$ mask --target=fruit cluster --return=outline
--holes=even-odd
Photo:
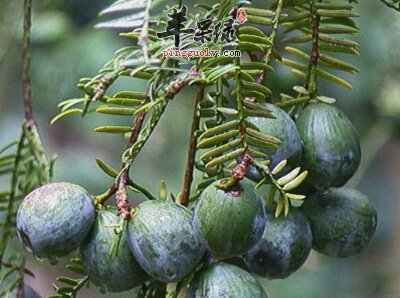
[[[264,204],[261,194],[256,192],[251,182],[261,180],[263,174],[254,166],[249,166],[246,179],[226,189],[220,187],[227,179],[218,180],[206,188],[192,209],[164,200],[145,201],[135,208],[132,218],[124,229],[118,229],[120,221],[114,206],[94,206],[92,198],[82,187],[68,183],[54,183],[43,186],[30,193],[21,204],[17,216],[17,228],[24,245],[39,258],[54,261],[79,248],[83,265],[86,273],[94,284],[110,292],[125,291],[139,286],[149,280],[169,283],[190,280],[185,297],[240,297],[247,298],[266,297],[266,293],[251,273],[271,279],[285,278],[300,268],[309,256],[311,249],[332,257],[345,257],[357,254],[369,244],[375,231],[377,219],[376,211],[365,196],[356,190],[340,187],[347,182],[357,169],[360,159],[360,148],[358,138],[350,121],[342,112],[332,105],[321,103],[311,103],[296,116],[296,122],[284,111],[271,104],[267,104],[277,119],[254,117],[250,119],[263,132],[280,139],[282,143],[276,151],[266,149],[273,167],[283,160],[288,160],[288,164],[281,174],[286,175],[296,166],[300,164],[309,171],[306,190],[309,196],[300,208],[293,208],[288,215],[275,218],[272,205]]]

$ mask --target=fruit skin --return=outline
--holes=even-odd
[[[17,227],[18,233],[26,248],[30,250],[38,257],[53,260],[66,255],[76,249],[86,237],[93,223],[95,216],[95,210],[90,196],[88,192],[80,186],[70,183],[62,182],[60,183],[53,183],[42,186],[36,189],[26,196],[19,208],[17,214]]]
[[[302,161],[304,168],[309,171],[307,182],[314,185],[316,188],[321,189],[328,187],[338,187],[344,185],[352,176],[357,169],[359,165],[361,157],[360,144],[355,128],[345,114],[334,106],[329,104],[321,103],[311,103],[305,109],[300,112],[296,121],[297,127],[304,144]]]
[[[205,253],[205,249],[195,232],[191,222],[192,216],[192,212],[187,208],[168,201],[154,200],[141,203],[129,224],[128,230],[130,247],[136,259],[143,269],[156,280],[164,282],[175,282],[181,280],[195,270]]]
[[[288,159],[288,164],[279,175],[283,175],[291,170],[293,166],[297,166],[299,164],[301,157],[303,144],[295,124],[291,117],[283,110],[275,105],[266,102],[265,106],[272,111],[276,118],[276,119],[261,117],[249,117],[245,119],[257,126],[260,130],[262,132],[282,140],[278,149],[263,149],[262,152],[268,155],[271,161],[271,168],[275,167],[281,160]],[[263,177],[253,166],[249,168],[246,176],[254,181],[260,181]]]
[[[121,219],[116,214],[116,210],[105,210],[98,213],[96,220],[88,236],[80,247],[81,257],[83,266],[91,281],[98,286],[105,289],[110,292],[120,292],[132,289],[144,282],[149,277],[141,268],[135,259],[130,249],[128,242],[128,236],[126,230],[124,230],[119,242],[118,251],[111,251],[112,244],[116,237],[114,230],[110,225],[117,225]]]
[[[237,192],[228,192],[215,187],[216,184],[220,184],[222,179],[213,183],[206,188],[201,195],[195,207],[193,222],[198,233],[207,248],[218,258],[227,258],[239,255],[244,253],[255,244],[261,238],[265,224],[265,218],[263,205],[259,197],[255,195],[251,185],[244,183],[242,184],[243,190],[238,196]]]
[[[224,263],[217,263],[201,269],[194,277],[189,287],[186,298],[246,298],[268,298],[262,287],[252,275],[244,270],[232,265]]]
[[[276,219],[272,210],[267,210],[266,215],[266,223],[263,235],[259,242],[245,254],[244,260],[250,270],[258,275],[271,279],[286,278],[301,267],[309,256],[312,246],[312,232],[308,220],[304,214],[300,211],[293,207],[287,217],[282,216]]]
[[[355,255],[361,252],[371,241],[375,232],[377,223],[377,214],[375,209],[366,196],[357,190],[349,188],[331,188],[327,190],[317,193],[305,199],[302,209],[309,219],[313,235],[313,249],[319,252],[332,257],[346,257]]]

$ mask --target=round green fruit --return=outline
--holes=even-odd
[[[307,181],[319,189],[327,187],[336,187],[344,185],[352,176],[359,166],[361,155],[359,139],[353,125],[344,113],[332,105],[323,103],[311,103],[305,109],[300,112],[296,121],[297,127],[304,144],[302,161],[304,168],[309,171]]]
[[[259,242],[245,254],[244,260],[250,270],[258,275],[271,279],[286,278],[301,267],[309,256],[312,246],[312,232],[307,218],[299,210],[292,208],[288,216],[284,217],[275,218],[274,213],[268,209],[266,213],[266,223],[263,235]]]
[[[213,183],[206,188],[201,195],[195,207],[193,223],[205,245],[213,254],[219,258],[227,258],[243,254],[257,242],[261,238],[265,224],[265,218],[263,204],[249,184],[244,184],[236,189],[226,190],[222,190],[216,187],[216,184],[220,184],[224,180],[220,180]]]
[[[206,267],[199,271],[194,277],[190,284],[186,298],[268,298],[262,287],[252,275],[244,270],[232,265],[224,263],[218,263]]]
[[[355,255],[361,252],[371,241],[375,232],[377,223],[377,214],[373,205],[369,202],[367,197],[360,192],[356,190],[348,188],[331,188],[325,191],[319,192],[307,198],[301,208],[309,219],[313,236],[313,248],[319,252],[332,257],[346,257]]]
[[[105,291],[114,292],[120,292],[129,290],[139,285],[149,277],[141,268],[134,258],[129,246],[127,232],[124,230],[119,241],[118,250],[114,250],[113,245],[117,239],[113,226],[118,225],[120,218],[111,210],[105,210],[98,213],[96,220],[88,236],[80,247],[81,257],[84,268],[91,281]]]
[[[300,162],[302,151],[302,142],[299,133],[293,120],[285,111],[273,104],[266,103],[265,106],[272,111],[276,118],[276,119],[261,117],[248,117],[247,120],[257,126],[261,132],[277,138],[282,141],[278,149],[263,149],[262,152],[266,154],[271,161],[271,168],[275,167],[279,162],[285,159],[288,159],[288,164],[284,170],[280,174],[285,174],[294,166]],[[247,173],[247,177],[255,181],[259,181],[263,178],[260,174],[254,167],[250,167]]]
[[[27,249],[32,251],[35,256],[48,259],[54,263],[58,258],[66,255],[76,249],[86,237],[93,223],[95,216],[95,210],[90,196],[88,192],[80,186],[64,182],[62,183],[53,183],[42,186],[36,189],[26,196],[19,208],[17,214],[17,227],[18,233],[24,244]]]
[[[146,272],[156,280],[164,282],[174,282],[179,281],[195,270],[205,253],[205,249],[200,240],[196,234],[191,221],[193,215],[191,211],[185,207],[166,201],[155,200],[142,203],[138,206],[137,210],[129,224],[128,230],[130,246],[137,261]]]

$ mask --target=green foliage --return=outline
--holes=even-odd
[[[50,180],[55,157],[48,164],[36,127],[28,124],[24,123],[22,128],[22,132],[19,140],[10,143],[0,149],[0,176],[5,176],[11,179],[7,189],[0,190],[0,270],[0,281],[1,287],[0,296],[6,295],[18,286],[23,284],[23,275],[26,271],[25,266],[25,257],[18,251],[7,253],[8,244],[10,239],[16,237],[15,221],[16,211],[21,200],[28,193],[37,186],[45,184]]]
[[[274,118],[274,114],[259,103],[271,101],[272,93],[265,79],[272,69],[270,63],[275,60],[291,67],[291,72],[301,77],[305,82],[305,87],[294,87],[298,97],[282,96],[278,106],[292,109],[313,99],[325,102],[334,102],[331,98],[318,94],[317,77],[324,78],[345,87],[351,88],[350,84],[335,74],[329,73],[330,69],[353,73],[359,71],[356,67],[332,55],[337,53],[358,55],[358,44],[343,36],[355,34],[359,31],[352,18],[359,16],[352,10],[353,4],[347,1],[331,3],[296,1],[289,3],[278,1],[275,7],[264,9],[249,6],[244,8],[247,14],[247,23],[237,28],[238,41],[234,43],[205,43],[212,50],[222,50],[232,46],[248,54],[250,61],[225,57],[199,57],[188,60],[178,57],[161,58],[163,51],[173,47],[173,39],[160,39],[156,34],[158,25],[167,21],[166,16],[151,16],[155,4],[150,1],[117,1],[103,11],[101,15],[120,13],[129,15],[99,24],[103,28],[128,28],[133,30],[120,35],[134,40],[135,45],[122,48],[116,52],[115,57],[108,62],[94,78],[82,78],[77,87],[86,94],[81,98],[68,100],[59,104],[60,112],[52,122],[73,114],[96,113],[129,117],[141,115],[148,115],[138,134],[137,140],[126,149],[121,158],[125,166],[115,175],[117,170],[111,171],[109,167],[101,167],[109,176],[111,172],[117,179],[133,162],[162,116],[169,101],[185,86],[199,85],[207,87],[207,91],[197,106],[197,114],[200,119],[200,125],[195,135],[197,139],[197,150],[201,153],[195,164],[197,169],[202,172],[204,180],[197,187],[197,191],[190,199],[195,200],[206,186],[219,178],[227,176],[235,165],[235,160],[245,153],[257,158],[265,159],[264,164],[268,164],[268,158],[260,149],[278,147],[280,140],[261,133],[258,128],[245,119],[249,116]],[[213,6],[198,4],[199,12],[195,14],[189,12],[187,26],[200,19],[216,14],[220,20],[228,17],[234,5],[250,4],[245,2],[223,1]],[[147,81],[147,91],[120,91],[110,96],[106,95],[108,87],[121,77],[128,77]],[[135,122],[124,126],[108,124],[95,127],[95,132],[123,134],[128,138],[132,137]],[[183,34],[181,48],[199,48],[190,34]],[[286,58],[277,53],[276,47],[278,43],[290,44],[285,48],[294,58]],[[288,198],[284,196],[278,202],[278,210],[288,210]],[[278,29],[281,25],[284,29],[284,36],[278,38]],[[307,43],[312,47],[306,51]],[[235,104],[230,99],[236,97]]]
[[[57,294],[49,296],[48,298],[58,298],[75,297],[80,289],[85,286],[89,286],[89,280],[85,273],[85,272],[82,266],[80,258],[74,258],[70,260],[71,263],[66,265],[66,267],[69,271],[75,275],[82,276],[78,278],[73,278],[65,276],[61,276],[57,277],[57,281],[63,284],[62,287],[52,284],[54,289]]]
[[[338,76],[330,72],[331,69],[352,73],[359,72],[358,68],[336,56],[338,54],[359,55],[359,45],[348,37],[358,33],[358,28],[352,18],[358,17],[357,13],[352,11],[353,5],[347,1],[335,2],[323,2],[312,1],[299,6],[292,7],[290,14],[282,19],[282,24],[285,28],[284,32],[290,35],[281,40],[284,43],[289,45],[284,48],[291,56],[291,58],[281,58],[280,62],[290,67],[293,74],[299,77],[307,82],[309,92],[316,93],[315,81],[317,76],[346,88],[352,88],[351,84]],[[305,50],[304,43],[312,42],[311,55]]]
[[[199,99],[195,106],[194,118],[198,120],[190,142],[195,142],[195,152],[188,158],[202,175],[202,180],[197,184],[195,192],[190,193],[191,179],[189,183],[190,202],[194,202],[208,185],[222,178],[228,178],[227,188],[244,177],[235,174],[244,166],[241,158],[247,156],[251,158],[251,162],[264,177],[254,188],[267,184],[271,185],[265,204],[275,207],[275,217],[289,214],[290,206],[298,207],[306,196],[294,192],[307,177],[308,171],[297,167],[285,175],[281,175],[286,163],[286,159],[270,170],[268,157],[262,149],[279,147],[281,140],[264,133],[246,118],[251,117],[275,118],[274,114],[261,103],[271,102],[289,111],[292,115],[311,101],[334,103],[335,99],[318,93],[318,85],[320,77],[345,88],[352,88],[351,84],[339,76],[337,72],[358,73],[357,67],[341,59],[342,55],[359,55],[359,45],[350,38],[359,32],[353,19],[359,16],[353,11],[354,1],[325,2],[296,0],[288,1],[279,0],[267,9],[254,7],[250,1],[223,0],[213,5],[198,3],[196,7],[198,11],[189,13],[186,26],[194,26],[196,21],[215,15],[219,21],[225,20],[239,7],[243,7],[247,15],[247,24],[236,24],[238,39],[234,42],[204,43],[211,50],[221,51],[227,49],[239,50],[244,54],[242,58],[219,57],[196,57],[189,59],[171,56],[163,57],[164,51],[174,47],[173,39],[160,39],[156,34],[168,21],[166,14],[157,15],[153,12],[163,1],[140,0],[118,0],[99,14],[103,17],[111,17],[95,26],[102,29],[120,29],[122,37],[127,38],[132,45],[121,48],[93,77],[83,78],[76,85],[83,93],[82,97],[65,100],[58,105],[60,112],[51,120],[52,124],[67,116],[107,115],[114,116],[116,123],[99,123],[93,130],[98,133],[117,134],[128,139],[128,144],[121,154],[121,167],[117,169],[100,158],[96,158],[97,166],[114,181],[112,187],[103,194],[95,196],[95,202],[101,205],[114,193],[127,197],[126,188],[142,193],[150,199],[157,198],[145,188],[132,181],[129,177],[130,168],[165,113],[170,101],[186,86],[200,87]],[[1,224],[0,250],[2,261],[18,200],[36,186],[48,182],[51,176],[52,163],[48,164],[37,134],[37,130],[24,126],[21,140],[11,144],[0,151],[0,175],[11,174],[11,189],[0,193],[0,212],[5,212],[6,220]],[[293,86],[294,95],[272,94],[271,79],[274,62],[278,62],[291,68],[290,72],[301,79],[298,85]],[[75,297],[77,293],[88,281],[78,259],[66,267],[84,276],[80,278],[60,277],[56,279],[68,287],[53,286],[57,294],[50,297]],[[165,297],[166,285],[151,281],[142,285],[138,297]],[[134,86],[136,79],[146,83],[146,89],[120,90],[110,95],[109,87],[122,78],[131,78]],[[181,36],[181,49],[199,49],[199,44],[194,41],[193,34],[189,33]],[[19,269],[24,263],[22,258],[3,279],[15,273],[18,282],[10,283],[9,291],[22,281]],[[163,199],[167,198],[166,184],[162,182],[159,196]],[[395,8],[399,8],[399,1],[383,1]],[[281,44],[285,45],[285,56],[278,52]],[[123,126],[118,118],[127,119]],[[175,7],[167,7],[165,12],[170,12]]]

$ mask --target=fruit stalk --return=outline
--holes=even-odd
[[[129,176],[129,172],[131,165],[131,161],[127,162],[125,161],[123,164],[121,173],[118,179],[118,189],[116,192],[116,201],[118,212],[123,219],[130,220],[131,216],[130,210],[131,212],[130,204],[128,199],[127,190],[127,186],[130,180],[131,180]],[[146,112],[142,110],[135,118],[133,126],[127,147],[128,150],[137,140],[145,118]]]
[[[127,171],[123,173],[123,174],[119,179],[119,184],[118,189],[116,193],[116,203],[118,210],[118,214],[125,220],[130,220],[131,218],[131,211],[129,199],[128,200],[127,187],[128,182],[129,180],[128,173]]]
[[[254,160],[248,153],[245,153],[243,156],[242,160],[240,162],[232,171],[232,175],[235,180],[242,180],[245,176],[249,167],[251,166]]]
[[[182,194],[181,203],[182,205],[187,206],[189,202],[189,198],[190,194],[191,186],[193,179],[193,174],[195,161],[197,142],[197,138],[195,134],[199,127],[200,120],[200,116],[198,112],[198,107],[204,96],[204,88],[203,86],[197,94],[195,102],[193,117],[191,130],[190,134],[188,155],[187,158],[187,162],[184,181],[184,186]]]

